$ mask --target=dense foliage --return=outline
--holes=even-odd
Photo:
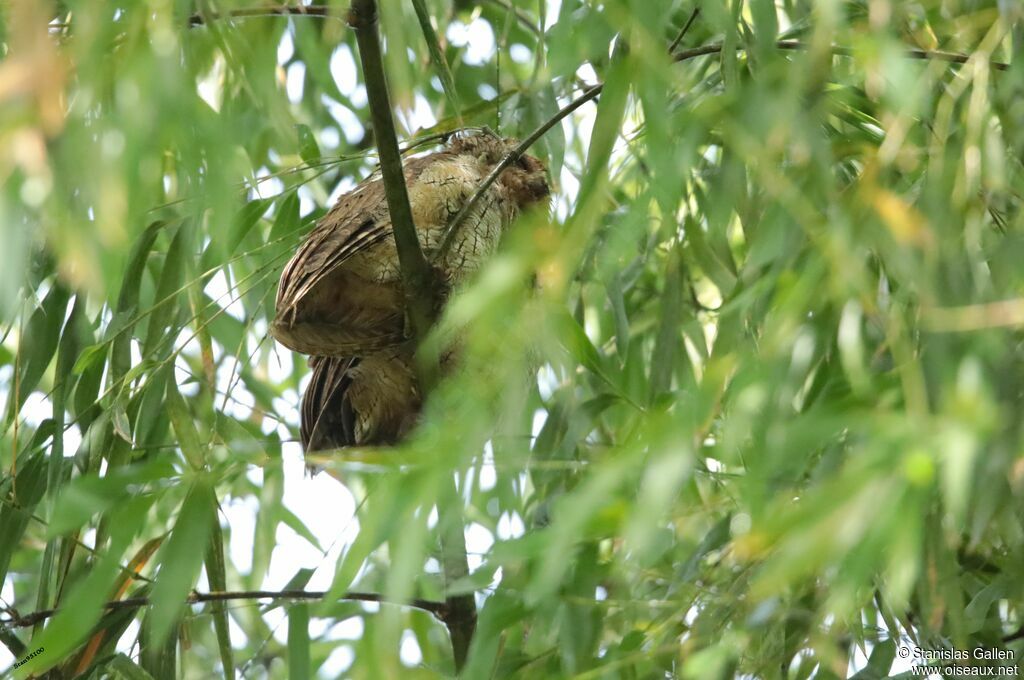
[[[881,678],[907,671],[898,649],[1020,649],[1024,638],[1024,215],[1024,68],[1022,10],[997,0],[380,0],[385,61],[402,140],[417,153],[464,124],[523,138],[599,81],[605,87],[534,145],[558,186],[551,214],[518,222],[498,257],[449,305],[430,346],[458,337],[463,365],[432,392],[417,436],[400,447],[317,457],[318,476],[303,476],[296,411],[307,364],[266,337],[278,275],[289,255],[330,202],[373,170],[375,145],[356,43],[341,2],[274,13],[260,0],[8,0],[0,6],[0,319],[0,389],[4,396],[0,488],[0,665],[28,658],[15,677],[168,678],[436,677],[455,674],[449,632],[428,609],[451,593],[473,593],[480,613],[464,677]],[[465,526],[470,572],[454,582],[441,566],[442,537]],[[328,591],[310,599],[246,596],[259,590]],[[381,597],[383,604],[343,598],[350,590]]]

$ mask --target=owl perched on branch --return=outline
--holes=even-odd
[[[307,452],[351,445],[389,444],[399,440],[414,424],[421,400],[407,339],[405,303],[397,254],[382,178],[376,173],[339,199],[330,212],[322,218],[285,267],[279,285],[272,335],[286,347],[311,356],[313,375],[302,404],[302,439]],[[547,200],[550,193],[542,162],[528,154],[507,168],[483,196],[456,233],[449,249],[439,252],[453,217],[465,206],[488,175],[515,146],[515,142],[483,133],[454,139],[442,151],[405,161],[404,168],[412,215],[421,247],[446,291],[468,277],[494,252],[503,232],[524,209]]]

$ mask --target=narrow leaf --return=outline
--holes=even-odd
[[[174,380],[167,380],[166,405],[174,431],[177,436],[179,445],[186,459],[193,468],[198,469],[204,465],[204,455],[197,430],[191,414]]]
[[[212,487],[205,480],[196,480],[183,503],[169,538],[161,551],[160,560],[160,569],[156,583],[153,588],[151,626],[152,639],[158,647],[164,643],[184,608],[186,596],[195,583],[203,562],[204,552],[196,547],[206,545],[210,534],[209,508],[214,506],[216,501]]]
[[[430,16],[423,0],[412,0],[419,24],[423,33],[433,65],[436,70],[449,103],[457,118],[461,118],[461,108],[453,76],[444,54]]]
[[[310,650],[310,641],[308,628],[309,622],[309,606],[303,602],[292,606],[288,610],[288,664],[290,680],[306,680],[311,677]]]

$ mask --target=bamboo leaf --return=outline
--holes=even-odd
[[[186,460],[195,469],[203,468],[205,457],[204,451],[199,439],[199,434],[190,412],[174,380],[168,380],[166,390],[167,399],[166,404],[171,423]]]
[[[412,0],[412,4],[416,13],[417,18],[427,46],[431,61],[437,73],[448,102],[456,118],[461,118],[461,108],[453,76],[440,44],[432,19],[429,14],[424,0]]]
[[[45,492],[47,477],[47,465],[42,455],[35,455],[21,462],[21,466],[14,478],[14,485],[11,490],[15,492],[9,501],[0,506],[0,583],[6,578],[11,560],[21,541],[33,513]]]
[[[209,545],[206,558],[206,572],[211,589],[216,592],[226,592],[227,588],[226,568],[224,554],[223,535],[218,516],[216,503],[209,509],[211,524]],[[224,601],[215,601],[210,603],[213,614],[213,619],[218,642],[223,670],[225,677],[233,677],[235,673],[229,630],[228,614]]]
[[[161,549],[159,558],[160,568],[152,593],[152,612],[148,619],[150,627],[151,641],[155,649],[163,649],[169,639],[172,628],[176,626],[184,606],[186,596],[195,583],[203,563],[204,552],[195,547],[207,545],[211,530],[209,518],[210,508],[217,505],[213,490],[207,481],[198,478],[191,486],[182,505],[168,540]]]
[[[292,680],[306,680],[311,677],[309,625],[309,608],[307,604],[301,603],[292,605],[288,610],[288,677]]]
[[[121,571],[119,560],[144,523],[153,500],[151,496],[128,497],[112,509],[110,516],[110,539],[106,553],[101,555],[61,601],[61,609],[38,638],[33,638],[33,644],[43,651],[19,669],[19,674],[38,673],[53,666],[82,643],[102,617],[102,607],[112,592],[112,587]]]
[[[651,361],[649,401],[653,403],[657,396],[670,388],[676,361],[685,360],[685,350],[681,331],[683,315],[683,279],[681,254],[678,247],[671,250],[666,263],[665,288],[661,296],[660,321],[654,350]]]
[[[321,153],[315,137],[309,126],[305,124],[298,124],[295,126],[298,138],[298,146],[300,157],[307,163],[313,164],[320,160]]]
[[[113,319],[108,328],[106,338],[110,343],[110,367],[109,384],[118,385],[131,366],[131,356],[130,349],[135,318],[138,308],[142,280],[148,258],[158,235],[166,225],[161,221],[155,221],[146,228],[136,241],[129,256],[125,269]]]
[[[19,368],[15,381],[16,390],[12,391],[13,398],[7,400],[6,429],[18,415],[26,397],[35,389],[57,350],[63,324],[70,296],[69,290],[60,285],[54,285],[29,320],[22,335],[22,342],[19,348]]]

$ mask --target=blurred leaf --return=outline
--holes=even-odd
[[[433,25],[424,0],[411,0],[425,41],[427,46],[431,61],[437,73],[452,111],[456,117],[461,116],[461,108],[455,86],[454,79]]]
[[[153,676],[148,673],[129,658],[123,654],[117,654],[104,664],[103,670],[107,672],[111,680],[153,680]]]
[[[298,137],[299,154],[303,161],[312,164],[320,160],[321,153],[315,137],[309,126],[304,124],[297,124],[296,129]]]
[[[882,680],[889,677],[890,669],[896,656],[897,647],[896,640],[888,639],[876,643],[872,650],[866,667],[855,675],[851,676],[851,680]]]
[[[174,380],[168,380],[166,388],[166,404],[172,425],[185,458],[194,469],[199,469],[203,467],[205,458],[204,451],[199,439],[199,435],[189,410]]]
[[[218,515],[216,503],[210,508],[211,534],[205,562],[207,578],[212,592],[224,592],[228,591],[227,584],[226,569],[222,531]],[[229,631],[229,624],[227,608],[222,600],[209,603],[213,613],[213,620],[217,637],[224,677],[234,677],[234,664]]]
[[[53,665],[76,648],[88,635],[101,619],[103,604],[108,600],[114,583],[121,571],[118,559],[141,528],[153,501],[153,497],[140,496],[126,498],[115,506],[110,515],[110,538],[107,554],[100,555],[83,576],[61,600],[61,608],[40,636],[33,639],[33,644],[44,651],[18,670],[23,673],[36,673]]]
[[[26,398],[36,387],[57,350],[61,331],[70,297],[69,291],[60,285],[54,285],[30,318],[22,335],[22,343],[19,347],[18,370],[14,382],[15,389],[11,394],[17,398],[8,398],[5,430],[9,427],[18,414]]]
[[[42,455],[35,455],[27,460],[23,460],[10,488],[11,493],[0,507],[0,583],[6,578],[12,558],[20,543],[35,509],[46,489],[47,471],[45,460]]]
[[[292,604],[288,609],[288,678],[295,680],[305,680],[311,677],[310,660],[309,613],[308,605],[303,603]]]
[[[660,324],[651,363],[650,388],[649,399],[652,403],[660,393],[670,389],[676,361],[685,360],[685,350],[682,340],[681,328],[683,315],[683,287],[682,258],[678,248],[674,248],[669,252],[666,264],[665,284],[660,311]]]
[[[197,579],[204,557],[204,551],[195,549],[208,543],[211,528],[209,520],[211,509],[216,507],[216,500],[211,487],[207,481],[199,479],[192,483],[179,512],[169,538],[162,548],[159,556],[160,570],[152,592],[152,610],[149,618],[151,641],[155,648],[162,649],[185,606],[185,599]]]

